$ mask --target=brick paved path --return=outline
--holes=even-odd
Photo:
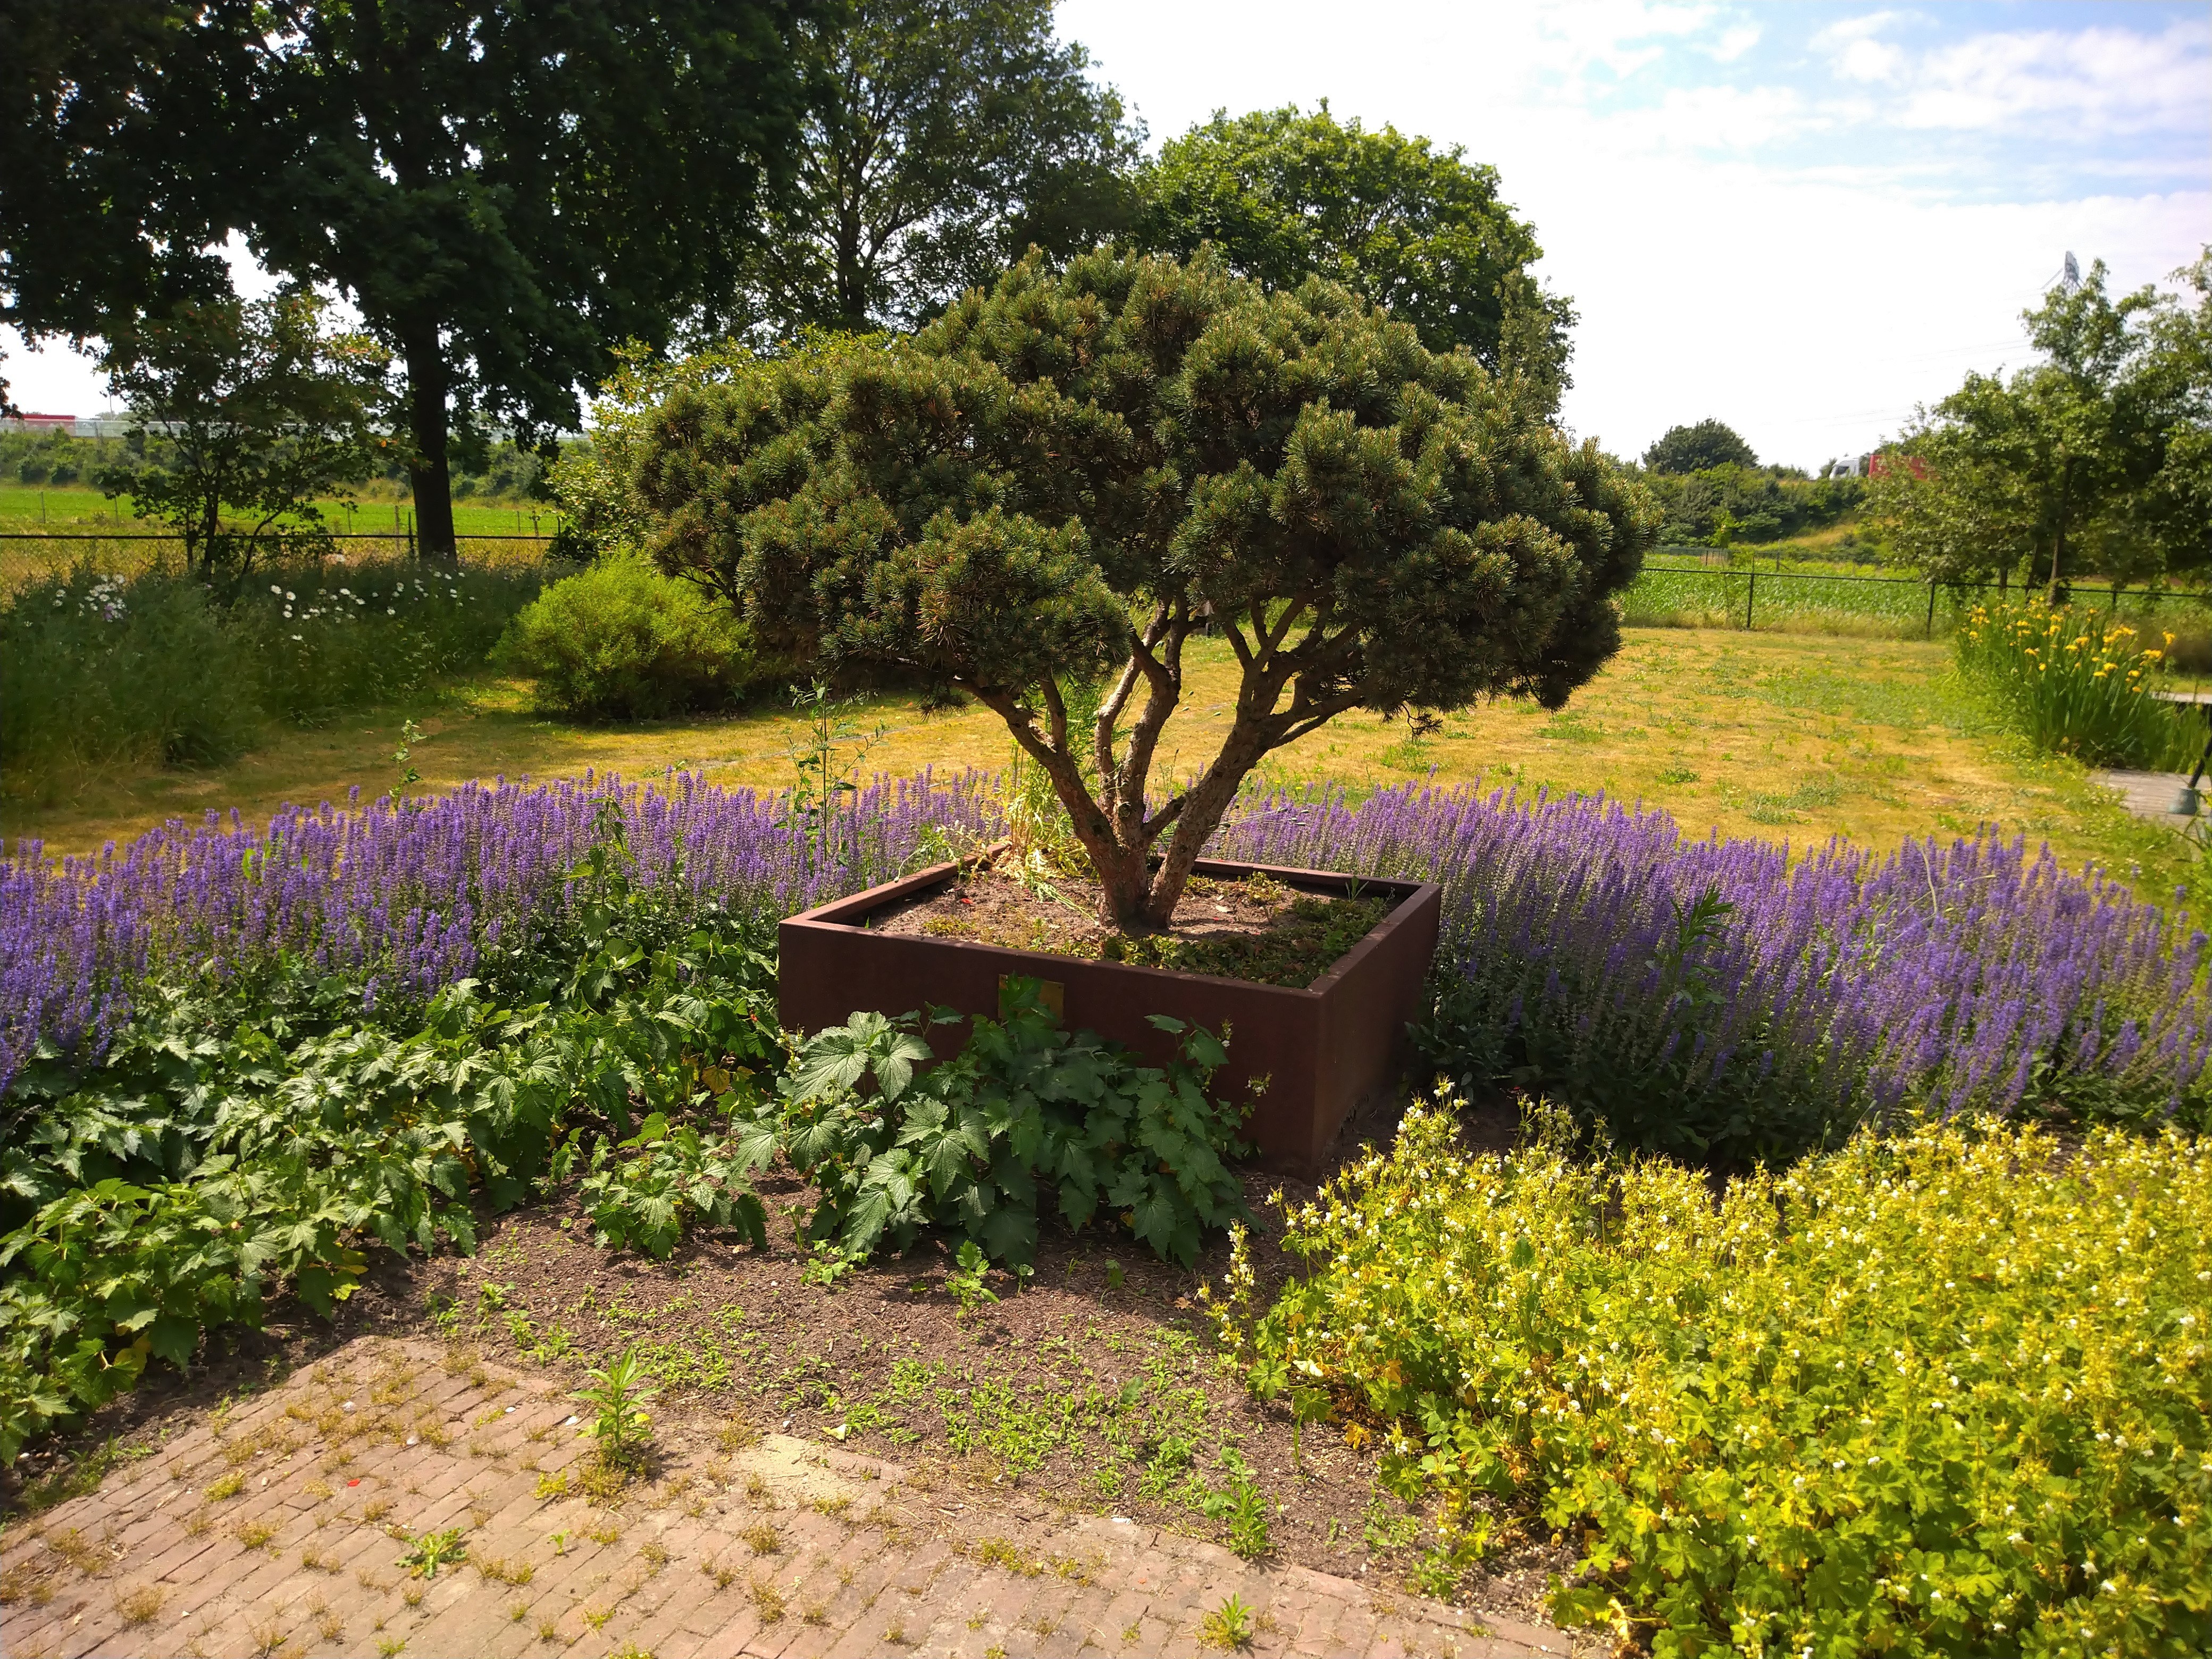
[[[1555,1632],[1483,1626],[1439,1604],[1377,1595],[1359,1583],[1297,1567],[1249,1565],[1220,1547],[1125,1521],[974,1508],[967,1496],[922,1490],[894,1464],[777,1435],[684,1458],[602,1504],[580,1489],[595,1466],[558,1389],[419,1344],[365,1340],[112,1474],[98,1492],[62,1504],[0,1537],[0,1651],[12,1659],[88,1656],[407,1655],[411,1659],[635,1659],[732,1655],[791,1659],[865,1655],[1157,1655],[1200,1652],[1201,1620],[1233,1593],[1252,1609],[1255,1654],[1429,1655],[1502,1659],[1566,1651]],[[421,1578],[403,1565],[410,1535],[459,1528],[468,1559]]]

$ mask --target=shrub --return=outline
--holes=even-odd
[[[122,580],[82,566],[67,575],[30,583],[8,600],[0,618],[0,744],[9,793],[44,801],[92,769],[159,763],[213,763],[230,759],[245,749],[260,714],[250,684],[235,672],[221,611],[201,585],[157,574]]]
[[[2212,1453],[2205,1282],[2212,1274],[2212,1148],[2170,1133],[2151,1140],[2100,1129],[2070,1155],[2033,1127],[1929,1127],[1893,1141],[1865,1137],[1790,1170],[1733,1181],[1717,1201],[1704,1176],[1668,1162],[1575,1162],[1556,1133],[1512,1156],[1469,1157],[1457,1146],[1449,1101],[1409,1114],[1391,1151],[1370,1154],[1290,1216],[1285,1246],[1313,1265],[1255,1322],[1250,1241],[1238,1231],[1222,1322],[1263,1395],[1297,1382],[1384,1427],[1383,1479],[1401,1496],[1438,1504],[1448,1570],[1479,1553],[1501,1510],[1576,1540],[1582,1559],[1552,1600],[1561,1620],[1611,1625],[1654,1652],[2196,1655],[2212,1643]]]
[[[850,1259],[864,1259],[886,1241],[903,1251],[926,1227],[953,1229],[998,1257],[1024,1266],[1035,1254],[1041,1204],[1053,1202],[1067,1224],[1080,1229],[1103,1210],[1160,1255],[1190,1266],[1205,1230],[1245,1214],[1240,1187],[1224,1161],[1247,1151],[1235,1136],[1244,1115],[1206,1097],[1206,1079],[1226,1054],[1211,1033],[1156,1015],[1153,1024],[1182,1036],[1182,1059],[1162,1071],[1086,1031],[1066,1032],[1037,999],[1037,981],[1015,978],[1002,999],[1001,1021],[975,1018],[969,1042],[957,1059],[918,1074],[932,1052],[917,1033],[918,1018],[864,1013],[808,1037],[782,1087],[783,1101],[752,1128],[755,1162],[778,1147],[819,1194],[805,1237],[838,1243]]]
[[[511,619],[538,595],[546,575],[542,568],[465,568],[392,562],[353,565],[335,562],[265,571],[230,605],[227,617],[234,671],[249,674],[262,708],[272,717],[315,724],[339,710],[398,702],[428,694],[444,678],[482,665]]]
[[[1955,651],[1962,671],[1984,689],[2008,721],[2039,750],[2071,755],[2091,765],[2153,769],[2189,765],[2202,743],[2197,728],[2154,694],[2166,683],[2167,634],[2158,647],[2146,647],[2134,627],[2090,611],[2054,610],[2039,600],[2017,607],[1973,607],[1954,636]]]
[[[444,677],[480,665],[509,618],[538,591],[538,571],[456,571],[392,563],[350,566],[335,562],[266,569],[235,594],[155,570],[121,578],[86,568],[27,586],[0,612],[0,750],[9,793],[45,799],[91,770],[109,767],[221,763],[244,751],[264,717],[315,722],[339,709],[394,702],[427,693]]]
[[[548,708],[585,719],[651,720],[685,710],[725,707],[740,693],[753,664],[743,626],[714,609],[696,585],[662,575],[636,558],[614,556],[555,584],[514,620],[495,649],[495,661],[507,671],[535,681],[538,702]]]

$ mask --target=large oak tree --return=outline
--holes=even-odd
[[[1335,118],[1325,103],[1310,113],[1291,106],[1230,118],[1224,112],[1167,143],[1135,176],[1139,209],[1130,237],[1140,248],[1185,257],[1211,245],[1236,272],[1273,288],[1296,288],[1313,274],[1336,282],[1414,327],[1431,351],[1468,348],[1490,369],[1516,374],[1553,401],[1568,383],[1570,302],[1545,290],[1528,269],[1542,256],[1532,228],[1500,199],[1497,170],[1387,125],[1376,131]]]
[[[217,301],[229,290],[227,268],[215,250],[239,218],[241,173],[223,163],[255,52],[252,7],[240,3],[183,6],[148,0],[13,0],[0,27],[0,319],[33,340],[58,335],[81,344],[124,320],[180,303]]]
[[[471,437],[484,416],[526,429],[574,426],[577,385],[608,373],[617,342],[665,340],[684,308],[728,285],[734,252],[774,171],[786,167],[804,90],[792,46],[799,0],[509,0],[489,6],[443,0],[276,4],[258,100],[266,124],[264,178],[249,232],[254,250],[278,270],[336,286],[395,354],[406,373],[417,527],[425,552],[448,554],[454,546],[447,453],[454,423]]]
[[[448,453],[497,420],[526,433],[577,422],[576,387],[609,373],[618,342],[662,343],[679,320],[731,291],[742,248],[775,183],[788,176],[807,89],[797,37],[816,0],[26,0],[31,51],[8,60],[0,210],[9,318],[35,331],[128,336],[131,320],[222,270],[206,253],[233,230],[274,270],[340,293],[404,370],[418,532],[426,553],[453,550]]]
[[[763,639],[849,683],[961,690],[992,708],[1049,777],[1103,884],[1104,920],[1127,931],[1169,921],[1204,844],[1259,760],[1349,709],[1455,708],[1489,696],[1525,696],[1556,708],[1618,648],[1616,594],[1638,571],[1653,526],[1648,501],[1589,445],[1570,445],[1524,386],[1492,374],[1470,352],[1431,352],[1413,329],[1319,278],[1271,292],[1205,256],[1188,263],[1103,252],[1075,258],[1056,276],[1035,255],[907,341],[829,344],[754,363],[723,381],[678,386],[640,429],[634,489],[654,517],[648,541],[663,566],[717,588]],[[1242,669],[1236,711],[1218,753],[1200,775],[1156,795],[1152,771],[1164,730],[1182,695],[1186,642],[1211,622]],[[1103,687],[1095,721],[1070,718],[1070,687]]]
[[[1034,244],[1057,257],[1086,250],[1126,224],[1137,136],[1113,89],[1093,82],[1084,48],[1055,38],[1051,0],[859,0],[806,26],[807,49],[817,72],[798,148],[795,189],[772,210],[763,235],[741,247],[743,277],[727,313],[707,319],[781,337],[811,325],[854,331],[912,325],[972,285],[988,283]]]

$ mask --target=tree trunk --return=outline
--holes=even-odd
[[[448,563],[458,563],[448,454],[450,371],[441,344],[434,333],[410,343],[405,352],[410,425],[415,454],[409,467],[420,556]]]

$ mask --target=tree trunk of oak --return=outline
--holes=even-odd
[[[458,563],[448,454],[450,372],[441,346],[434,337],[410,343],[405,353],[410,430],[415,453],[409,467],[420,556],[448,563]]]

